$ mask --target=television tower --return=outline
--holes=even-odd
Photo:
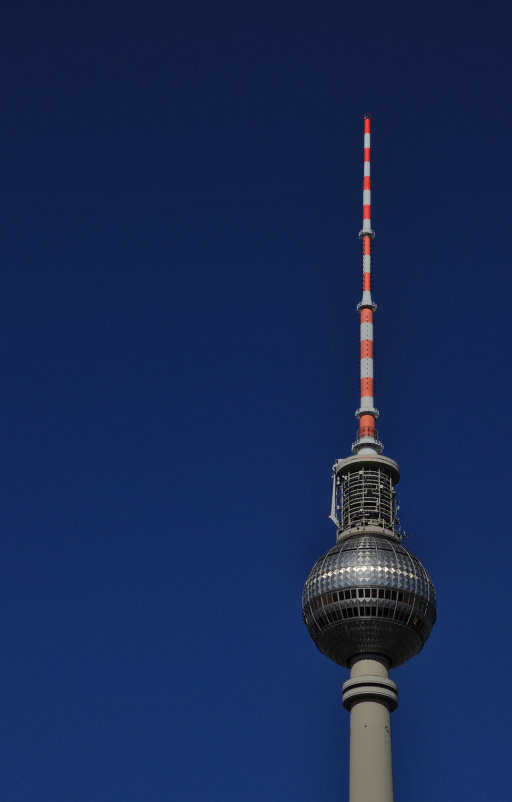
[[[377,410],[374,405],[373,366],[373,318],[376,308],[371,295],[371,254],[374,235],[371,224],[370,117],[364,116],[363,226],[360,235],[363,257],[363,295],[357,309],[360,315],[360,405],[356,413],[360,425],[350,456],[336,461],[333,467],[333,481],[331,518],[337,526],[337,542],[313,566],[303,590],[303,619],[318,649],[337,664],[351,668],[350,678],[343,685],[343,705],[350,713],[350,802],[393,802],[390,714],[397,706],[397,686],[389,677],[389,669],[404,663],[420,651],[429,636],[436,619],[435,591],[431,579],[420,561],[402,545],[394,488],[400,477],[398,463],[382,454],[383,448],[376,429]]]

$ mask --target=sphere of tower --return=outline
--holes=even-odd
[[[364,654],[380,655],[387,659],[391,667],[402,664],[419,652],[429,636],[436,619],[436,602],[433,584],[421,562],[396,539],[380,535],[354,534],[342,539],[316,562],[307,579],[303,593],[303,618],[310,634],[321,652],[338,664],[348,666],[356,656]]]

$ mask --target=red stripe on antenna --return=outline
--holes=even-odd
[[[360,432],[364,432],[363,436],[375,436],[375,421],[372,415],[362,415],[360,419],[359,428],[360,426]],[[373,428],[373,434],[371,431]]]
[[[361,397],[368,396],[373,397],[373,378],[366,377],[361,379]]]
[[[373,358],[373,341],[368,339],[361,341],[360,346],[360,352],[361,358]]]

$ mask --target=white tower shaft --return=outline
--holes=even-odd
[[[349,802],[393,802],[393,787],[390,714],[397,706],[397,685],[389,679],[387,665],[374,657],[363,657],[354,662],[351,671],[351,678],[343,685],[343,704],[350,712],[350,785]]]

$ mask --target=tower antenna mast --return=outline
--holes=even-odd
[[[377,308],[372,299],[371,290],[371,270],[372,242],[375,236],[371,223],[371,119],[369,115],[364,115],[364,156],[363,179],[363,226],[359,234],[362,245],[363,279],[363,294],[357,309],[360,315],[360,406],[356,412],[359,422],[358,437],[352,448],[353,453],[358,453],[364,449],[365,453],[382,453],[383,447],[377,438],[376,421],[379,413],[374,404],[373,338],[373,316]]]

